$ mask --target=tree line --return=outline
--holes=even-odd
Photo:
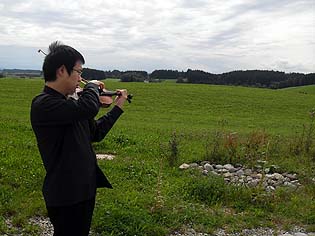
[[[117,70],[109,71],[102,71],[86,68],[83,72],[82,76],[88,79],[96,79],[100,80],[106,78],[114,78],[119,79],[123,82],[141,82],[146,81],[153,82],[157,82],[165,80],[176,80],[177,83],[209,84],[222,85],[234,85],[278,89],[288,87],[308,85],[315,84],[315,73],[303,74],[305,73],[288,73],[270,70],[241,70],[218,74],[211,73],[200,70],[193,70],[189,69],[185,72],[176,70],[155,70],[151,73],[147,73],[146,71],[121,71]]]
[[[187,70],[185,78],[177,81],[177,82],[198,83],[210,84],[225,85],[235,85],[257,87],[277,89],[281,88],[308,85],[315,84],[315,73],[304,74],[302,73],[287,73],[278,71],[258,70],[234,71],[226,73],[218,74],[213,74],[206,72],[198,70]]]
[[[302,73],[288,73],[270,70],[241,70],[218,74],[211,73],[200,70],[195,70],[189,69],[185,72],[176,70],[155,70],[151,73],[144,71],[131,70],[127,71],[111,70],[113,71],[105,71],[88,68],[83,69],[82,77],[89,80],[102,80],[108,78],[114,78],[119,79],[123,82],[141,82],[145,81],[152,82],[159,82],[165,80],[176,80],[177,83],[210,84],[221,85],[235,85],[277,89],[281,88],[299,86],[315,84],[315,73],[310,73],[306,74]],[[35,71],[37,76],[41,75],[40,71],[3,70],[0,73],[0,78],[3,77],[13,75],[24,75],[34,76]]]

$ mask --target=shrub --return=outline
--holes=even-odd
[[[179,147],[179,142],[175,130],[172,134],[171,138],[169,142],[169,146],[170,154],[168,156],[168,161],[170,166],[173,167],[177,165],[178,164],[179,154],[178,145]]]

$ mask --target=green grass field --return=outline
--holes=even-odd
[[[98,189],[97,201],[91,228],[100,235],[167,235],[188,225],[202,232],[212,232],[218,228],[224,228],[230,231],[262,226],[289,228],[296,225],[305,227],[310,230],[315,230],[315,184],[309,180],[315,177],[315,155],[313,139],[312,120],[309,113],[315,106],[315,86],[311,86],[276,90],[226,86],[179,84],[170,82],[146,84],[142,83],[123,83],[108,79],[105,84],[109,89],[126,88],[134,95],[132,103],[125,105],[125,112],[104,140],[94,145],[97,153],[111,153],[117,156],[113,161],[98,161],[113,185],[114,190]],[[14,229],[8,229],[4,220],[11,219],[16,228],[20,228],[28,235],[38,235],[39,228],[29,224],[28,219],[37,215],[46,215],[41,189],[44,171],[29,120],[30,105],[32,98],[42,90],[44,82],[38,79],[0,79],[0,234],[13,233]],[[195,171],[181,172],[178,168],[179,164],[205,160],[211,157],[206,152],[213,147],[214,133],[222,134],[237,133],[238,139],[237,161],[250,165],[253,160],[245,160],[241,146],[254,133],[263,134],[273,148],[268,149],[268,156],[263,144],[256,149],[255,159],[267,159],[269,164],[278,164],[283,171],[294,172],[300,176],[303,186],[297,191],[280,190],[269,196],[256,189],[242,189],[236,190],[230,186],[226,186],[220,178],[207,179]],[[215,194],[212,189],[220,189],[221,194],[215,203],[201,200],[191,190],[205,190],[209,196]],[[174,142],[178,150],[175,167],[170,166],[168,161],[172,153],[169,146],[170,141]],[[220,144],[220,157],[215,160],[225,162],[228,158],[224,145]],[[311,144],[310,151],[300,150],[298,144],[304,144],[307,139]],[[106,109],[100,111],[100,115],[106,113]],[[310,136],[306,135],[309,130]]]

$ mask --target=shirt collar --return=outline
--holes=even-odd
[[[45,93],[58,97],[66,99],[68,98],[62,94],[54,89],[46,85],[45,84],[43,91]]]

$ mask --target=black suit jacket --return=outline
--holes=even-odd
[[[33,99],[31,107],[31,124],[37,139],[38,147],[46,170],[46,174],[43,186],[43,194],[47,206],[58,206],[71,205],[95,197],[97,187],[104,187],[113,188],[97,164],[95,152],[92,147],[91,142],[101,141],[109,131],[123,111],[118,106],[114,106],[111,111],[97,120],[93,120],[99,110],[99,94],[97,85],[90,83],[87,84],[78,100],[66,97],[50,87],[45,86],[43,92]]]

